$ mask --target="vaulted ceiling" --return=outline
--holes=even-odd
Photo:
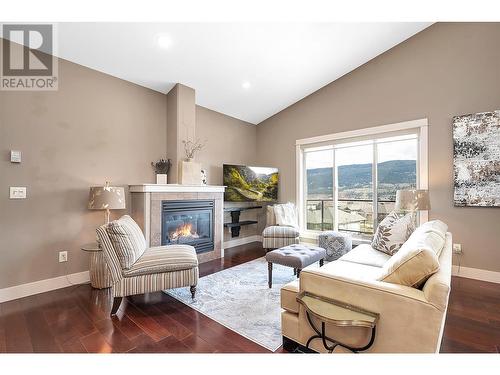
[[[398,44],[427,27],[429,23],[157,23],[59,23],[58,28],[58,56],[68,60],[163,93],[167,92],[178,82],[196,89],[196,104],[255,124],[262,121]]]

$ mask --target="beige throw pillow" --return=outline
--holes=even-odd
[[[118,220],[110,222],[106,229],[121,265],[125,269],[129,269],[143,254],[146,248],[146,242],[141,229],[131,217],[127,215],[124,215]]]
[[[387,261],[383,268],[382,274],[379,278],[380,281],[396,284],[404,285],[412,287],[419,288],[426,282],[428,278],[439,270],[439,263],[438,258],[435,252],[431,247],[419,242],[415,244],[412,240],[412,243],[405,243],[398,252]]]
[[[398,251],[414,230],[413,218],[411,214],[407,214],[400,218],[395,211],[393,211],[381,221],[375,233],[372,243],[372,247],[376,250],[380,251],[392,256]]]

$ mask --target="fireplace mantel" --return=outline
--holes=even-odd
[[[225,186],[207,185],[192,185],[170,184],[141,184],[137,185],[130,185],[129,188],[131,193],[183,193],[196,193],[194,192],[203,193],[223,193],[225,190]]]
[[[143,231],[148,246],[160,246],[162,239],[162,202],[168,201],[197,200],[212,200],[214,203],[214,218],[213,222],[214,232],[213,238],[214,250],[202,253],[198,253],[198,259],[200,263],[220,258],[224,256],[223,242],[223,210],[224,186],[198,185],[163,184],[141,184],[137,185],[129,185],[131,205],[130,203],[131,214]]]

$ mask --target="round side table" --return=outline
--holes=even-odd
[[[91,285],[94,288],[100,289],[107,288],[111,287],[113,285],[109,270],[106,263],[104,259],[103,251],[102,250],[97,243],[90,243],[82,246],[81,249],[82,250],[90,253],[90,261],[89,270]]]

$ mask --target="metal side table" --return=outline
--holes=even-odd
[[[316,333],[308,339],[306,346],[308,349],[311,342],[315,339],[321,339],[324,347],[330,354],[338,346],[345,348],[355,353],[369,349],[372,345],[375,339],[376,331],[376,326],[379,319],[379,314],[367,311],[360,308],[331,299],[319,296],[306,292],[302,292],[297,297],[297,302],[305,308],[308,321],[311,327]],[[327,323],[342,327],[365,327],[371,330],[369,342],[365,346],[359,347],[353,347],[341,342],[327,336],[325,326]],[[321,328],[317,328],[310,316],[316,317],[321,324]]]
[[[104,255],[102,250],[97,243],[90,243],[82,246],[81,248],[82,250],[90,253],[90,259],[89,272],[90,276],[91,286],[98,289],[108,288],[112,286],[112,281],[108,267],[104,259]]]

